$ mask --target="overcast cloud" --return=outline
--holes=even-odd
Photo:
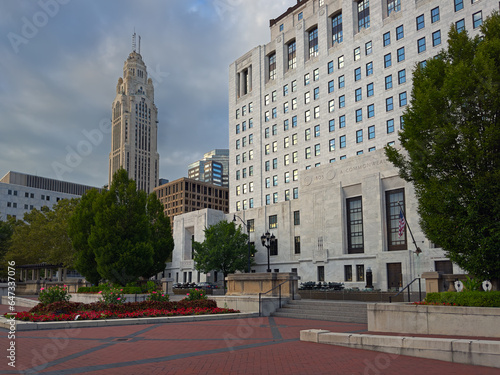
[[[133,28],[141,37],[141,53],[155,85],[155,102],[159,111],[158,149],[160,156],[160,177],[173,180],[187,175],[187,165],[201,158],[204,153],[216,148],[228,148],[228,65],[253,47],[269,43],[269,19],[277,17],[289,7],[297,4],[295,0],[32,0],[0,0],[0,178],[10,170],[96,186],[108,184],[108,158],[111,140],[105,121],[109,121],[118,78],[122,76],[123,64],[132,49]],[[91,150],[82,146],[90,144],[84,134],[94,130],[103,134],[102,142],[96,136]],[[75,151],[80,157],[69,157]]]

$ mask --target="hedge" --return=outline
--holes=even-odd
[[[465,291],[461,292],[453,292],[427,293],[425,301],[432,303],[445,303],[454,304],[458,306],[487,307],[500,307],[500,291],[491,291],[487,292],[483,291]]]
[[[97,293],[102,290],[105,289],[101,286],[94,286],[90,287],[79,287],[77,293]],[[126,294],[141,294],[146,293],[148,292],[143,292],[141,288],[139,287],[121,287],[118,289],[123,289],[123,293]]]

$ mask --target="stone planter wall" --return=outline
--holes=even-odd
[[[367,304],[368,324],[368,330],[375,332],[388,332],[418,334],[450,335],[461,336],[488,337],[500,338],[500,308],[470,307],[454,306],[420,305],[392,303]]]
[[[331,291],[309,290],[299,290],[298,293],[302,299],[338,300],[353,301],[378,302],[389,302],[389,297],[394,296],[397,292],[390,292],[374,291],[370,292],[366,291],[348,291],[344,290],[340,291]],[[393,302],[404,302],[408,300],[408,295],[405,291],[395,298],[392,298]],[[419,301],[419,292],[411,292],[411,301]],[[422,291],[422,299],[425,299],[426,293]]]
[[[100,294],[94,293],[71,293],[71,297],[70,302],[76,302],[87,303],[85,304],[96,302],[101,300]],[[146,301],[148,294],[125,294],[126,302],[137,302]]]

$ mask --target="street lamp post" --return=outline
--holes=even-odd
[[[261,241],[263,246],[267,248],[267,272],[271,272],[270,265],[270,247],[275,243],[276,239],[273,233],[272,235],[267,231],[266,233],[261,236]]]
[[[233,222],[236,222],[236,218],[237,218],[246,226],[248,239],[247,238],[248,250],[248,258],[247,273],[250,273],[250,267],[251,261],[250,263],[251,253],[250,234],[250,224],[247,220],[247,223],[244,222],[242,218],[234,214],[233,217]]]

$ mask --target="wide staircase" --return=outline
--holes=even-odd
[[[347,302],[343,301],[334,301],[314,300],[292,300],[272,314],[272,316],[281,317],[296,318],[333,321],[352,323],[367,323],[367,304],[363,302],[351,301]]]

